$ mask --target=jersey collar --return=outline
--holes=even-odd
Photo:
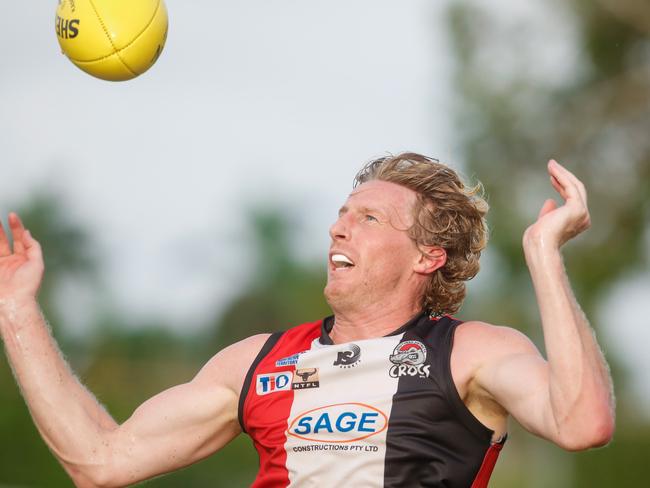
[[[403,333],[412,328],[422,320],[433,320],[427,311],[422,311],[414,316],[413,318],[398,328],[383,337],[395,336]],[[321,329],[321,334],[318,342],[322,345],[335,345],[329,335],[334,325],[335,317],[331,315],[322,320]]]

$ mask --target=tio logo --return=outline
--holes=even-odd
[[[56,26],[56,33],[58,37],[65,39],[72,39],[78,36],[79,31],[78,28],[80,23],[80,19],[64,19],[57,15],[55,20]]]
[[[275,392],[291,390],[292,388],[291,382],[292,378],[292,373],[283,372],[281,373],[274,373],[257,375],[256,390],[258,395],[264,395]]]

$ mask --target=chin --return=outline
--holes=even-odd
[[[341,308],[345,307],[345,303],[350,301],[351,295],[350,293],[346,293],[340,286],[333,285],[332,283],[328,283],[324,290],[324,296],[331,309],[334,311]]]
[[[350,313],[355,313],[364,308],[362,304],[363,298],[359,294],[355,294],[350,290],[344,290],[338,287],[326,287],[324,294],[327,302],[334,315],[344,315]]]
[[[327,283],[323,291],[324,296],[327,302],[330,303],[335,299],[333,298],[337,295],[334,289],[335,288],[331,283]]]

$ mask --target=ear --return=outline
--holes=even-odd
[[[447,256],[446,252],[443,248],[436,246],[420,246],[420,255],[414,267],[414,272],[421,274],[431,274],[446,264]]]

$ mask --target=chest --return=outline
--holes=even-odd
[[[446,397],[450,386],[449,371],[442,366],[448,358],[436,358],[436,351],[421,340],[410,339],[400,335],[338,345],[320,346],[316,340],[304,351],[279,350],[265,359],[256,370],[247,407],[247,429],[252,436],[256,431],[262,437],[297,446],[307,443],[333,443],[342,445],[362,441],[371,445],[381,444],[386,430],[406,423],[425,424],[434,423],[450,415]]]
[[[317,482],[322,486],[447,486],[469,486],[471,476],[478,468],[490,442],[492,432],[479,423],[463,404],[452,378],[450,362],[453,329],[450,322],[440,325],[424,320],[402,333],[391,336],[336,345],[322,345],[315,329],[297,330],[281,339],[250,371],[249,384],[240,416],[260,455],[259,486],[263,486],[273,473],[280,473],[290,486],[310,486]]]

